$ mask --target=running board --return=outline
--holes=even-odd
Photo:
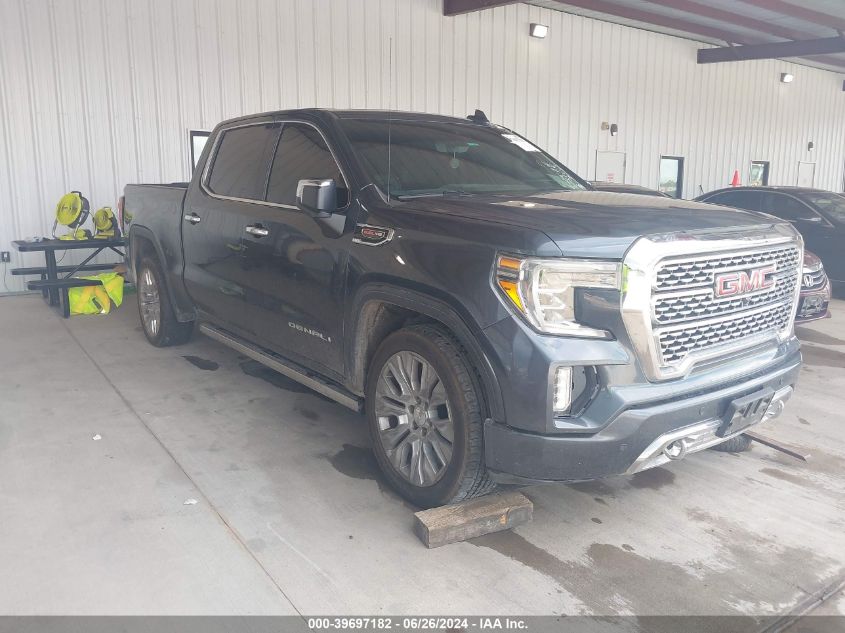
[[[363,400],[339,386],[334,385],[309,373],[303,368],[296,366],[292,363],[236,337],[228,332],[205,323],[199,325],[200,332],[213,339],[250,358],[315,391],[352,410],[360,413],[363,409]]]

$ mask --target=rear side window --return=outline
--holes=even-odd
[[[234,128],[224,131],[216,153],[207,185],[212,192],[219,195],[254,200],[263,200],[269,165],[280,128],[280,124],[269,124]]]
[[[752,191],[732,191],[716,195],[704,200],[709,203],[733,207],[741,209],[759,211],[761,208],[760,197],[760,192]]]
[[[290,123],[284,125],[270,173],[267,196],[267,201],[280,204],[295,205],[297,184],[301,179],[334,179],[338,188],[338,206],[342,207],[347,205],[348,194],[341,172],[322,136],[316,129],[306,124]]]
[[[816,213],[804,203],[790,196],[774,193],[769,193],[765,197],[764,211],[783,219],[790,221],[817,217]]]

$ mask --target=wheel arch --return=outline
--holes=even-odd
[[[476,372],[482,392],[486,413],[495,420],[504,420],[504,407],[497,377],[489,358],[474,331],[479,331],[449,303],[430,294],[382,282],[369,284],[359,289],[350,305],[350,326],[347,331],[350,343],[347,350],[347,365],[350,369],[350,389],[356,393],[363,393],[369,365],[380,343],[390,334],[410,324],[431,322],[442,326],[459,342]]]
[[[128,235],[126,254],[126,264],[132,279],[137,282],[137,265],[143,255],[152,255],[157,259],[165,275],[165,288],[176,317],[178,321],[183,322],[193,321],[196,317],[192,304],[184,292],[180,294],[175,287],[174,278],[181,282],[181,277],[174,277],[167,265],[168,260],[160,242],[148,227],[133,225]]]

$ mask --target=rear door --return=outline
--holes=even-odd
[[[705,202],[742,209],[756,211],[761,210],[761,193],[758,191],[744,189],[735,191],[728,191],[713,195],[705,200]]]
[[[822,261],[830,276],[835,279],[840,272],[838,269],[843,259],[841,255],[842,246],[837,238],[836,232],[830,222],[808,204],[789,194],[772,192],[765,195],[764,200],[764,211],[790,222],[801,234],[804,239],[806,249],[817,255]]]
[[[347,259],[354,225],[347,181],[324,136],[317,127],[303,121],[285,121],[270,171],[265,205],[253,207],[243,240],[244,248],[243,257],[250,274],[244,281],[253,312],[256,333],[262,344],[302,364],[322,372],[343,373],[343,307]],[[303,179],[334,179],[338,188],[338,212],[327,218],[318,218],[296,207],[296,184]]]
[[[271,160],[282,127],[270,119],[247,124],[240,123],[222,130],[217,136],[206,166],[197,186],[191,187],[183,208],[182,231],[185,261],[184,278],[186,288],[195,304],[209,320],[241,334],[251,334],[255,330],[246,308],[249,271],[244,265],[242,236],[246,227],[252,220],[256,208],[263,204]]]

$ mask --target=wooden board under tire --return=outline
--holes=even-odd
[[[429,548],[433,548],[508,529],[530,522],[533,516],[533,503],[520,492],[511,491],[482,497],[453,505],[443,506],[415,513],[414,530],[422,542]]]

